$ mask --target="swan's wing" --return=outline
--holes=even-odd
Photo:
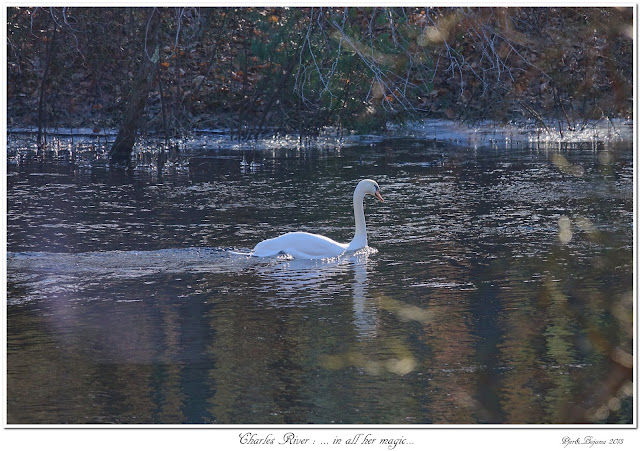
[[[329,238],[319,235],[303,232],[291,232],[275,238],[265,240],[257,244],[253,250],[253,255],[259,257],[267,257],[274,256],[280,253],[285,253],[291,255],[295,258],[309,259],[320,258],[329,258],[337,256],[341,254],[347,249],[347,245],[335,242]]]

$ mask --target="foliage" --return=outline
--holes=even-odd
[[[467,121],[535,119],[543,125],[577,129],[586,120],[631,114],[633,69],[632,9],[612,8],[377,8],[159,8],[160,19],[158,67],[145,110],[147,130],[179,135],[200,128],[226,128],[245,140],[267,132],[299,132],[301,137],[314,134],[327,125],[362,132],[384,129],[387,122],[428,117],[459,119]],[[136,72],[146,52],[146,8],[19,8],[7,8],[8,125],[70,126],[115,127],[122,121]]]

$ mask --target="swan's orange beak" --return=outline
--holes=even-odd
[[[381,195],[379,191],[377,190],[376,189],[375,196],[379,201],[384,202],[384,200]]]

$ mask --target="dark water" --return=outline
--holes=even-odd
[[[406,139],[340,150],[275,150],[258,154],[264,165],[256,170],[241,171],[238,152],[217,152],[189,161],[188,170],[125,173],[75,165],[33,162],[7,166],[8,423],[146,423],[443,424],[632,422],[633,155],[630,144],[611,145],[607,150],[468,149]],[[366,199],[370,250],[328,261],[257,259],[231,253],[249,250],[258,241],[293,229],[320,233],[346,243],[353,235],[351,195],[358,179],[373,178],[380,184],[385,203]]]

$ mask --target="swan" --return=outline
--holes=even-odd
[[[355,251],[367,246],[366,227],[363,204],[365,195],[370,194],[375,196],[379,201],[383,202],[379,186],[374,180],[364,179],[357,184],[353,196],[353,202],[355,221],[355,235],[352,241],[347,244],[339,243],[325,236],[304,232],[289,232],[278,237],[265,240],[257,244],[252,251],[252,255],[258,257],[270,257],[282,253],[301,259],[318,259],[336,257],[347,251]]]

